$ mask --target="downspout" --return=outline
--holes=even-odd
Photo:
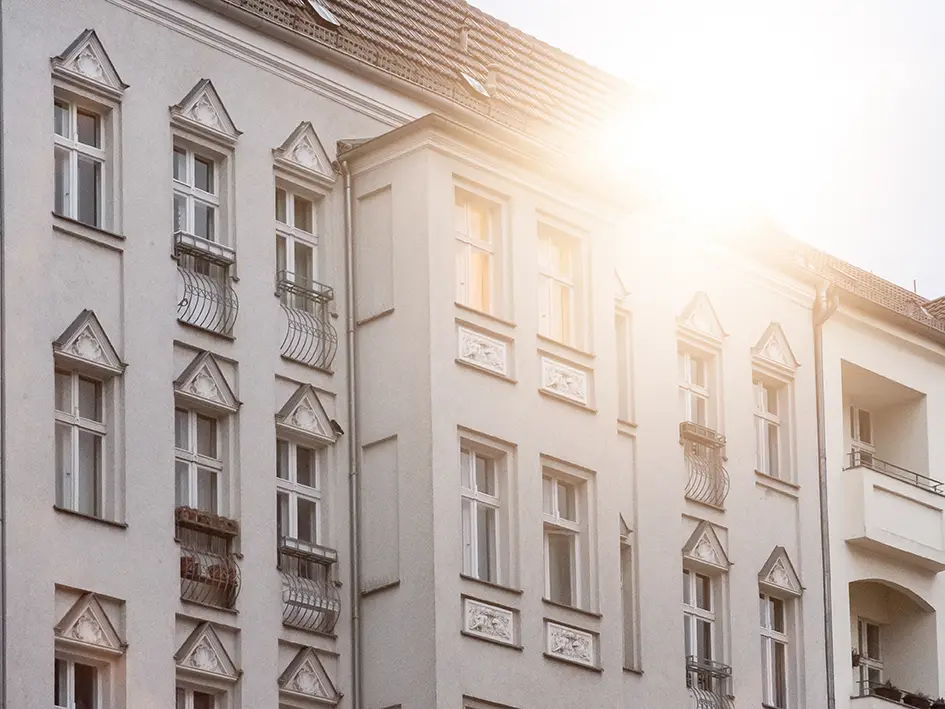
[[[6,290],[5,187],[5,170],[0,166],[0,709],[7,707],[7,651],[8,647],[7,636],[7,496],[6,471],[7,467],[6,444],[7,425],[6,420],[6,371],[7,367],[6,354]],[[2,51],[0,51],[0,165],[5,167],[4,156],[3,70]],[[6,46],[2,40],[3,30],[3,20],[2,3],[0,3],[0,47]]]
[[[346,356],[348,407],[347,429],[349,484],[350,588],[351,622],[351,645],[352,709],[360,709],[362,692],[361,676],[360,571],[360,513],[359,440],[357,410],[355,312],[354,236],[351,188],[351,176],[347,161],[342,161],[340,165],[344,187],[344,218],[346,301]]]
[[[829,527],[825,414],[824,372],[823,357],[823,325],[837,311],[839,299],[833,287],[822,285],[818,286],[815,306],[813,312],[813,327],[817,433],[818,447],[818,472],[823,579],[824,628],[826,664],[827,698],[826,709],[836,709],[832,595],[832,582]]]

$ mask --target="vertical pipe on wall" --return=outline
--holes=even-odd
[[[823,357],[823,325],[834,313],[838,306],[838,298],[832,286],[820,285],[818,289],[813,315],[814,363],[815,373],[817,438],[818,444],[818,473],[823,581],[824,625],[827,695],[826,709],[836,709],[832,598],[832,582],[830,548],[827,476],[827,467]]]

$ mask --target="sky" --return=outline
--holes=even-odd
[[[945,4],[940,0],[793,0],[789,3],[766,0],[672,0],[471,0],[478,8],[630,82],[635,104],[645,117],[626,147],[627,159],[665,167],[689,192],[715,204],[744,205],[771,215],[788,233],[894,282],[931,299],[945,294]]]

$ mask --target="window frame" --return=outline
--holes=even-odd
[[[75,664],[91,667],[95,672],[94,687],[95,694],[92,706],[83,709],[104,709],[103,699],[108,696],[107,668],[103,668],[99,662],[93,662],[88,658],[57,651],[54,656],[54,692],[58,687],[59,678],[55,663],[61,662],[65,663],[66,675],[66,705],[52,703],[53,709],[77,709],[75,694]]]
[[[221,212],[222,206],[220,173],[223,168],[220,157],[211,151],[198,147],[188,141],[175,139],[172,149],[172,209],[175,234],[181,232],[216,243],[227,244],[226,239],[221,239]],[[211,208],[213,217],[210,236],[196,234],[196,209],[197,203]],[[212,192],[208,192],[196,186],[196,164],[200,160],[211,164]],[[177,163],[176,156],[183,153],[185,171],[184,180],[179,179],[175,174]],[[177,222],[178,218],[176,198],[183,197],[185,209],[183,224],[178,228]]]
[[[103,229],[106,225],[107,210],[105,205],[106,199],[107,172],[109,167],[109,151],[107,147],[107,118],[110,108],[81,98],[64,91],[56,90],[54,94],[53,104],[54,110],[54,127],[53,131],[54,153],[64,152],[68,157],[68,183],[69,203],[64,211],[59,211],[54,203],[54,214],[96,228]],[[92,222],[81,219],[79,211],[79,162],[81,157],[97,165],[99,169],[95,182],[96,195],[95,216]],[[78,137],[78,114],[92,115],[95,119],[98,147],[82,142]],[[57,132],[55,124],[56,110],[60,104],[64,105],[68,114],[68,137]],[[55,173],[56,186],[54,193],[58,191],[59,185],[58,160],[56,164]]]
[[[495,316],[502,315],[503,282],[501,272],[504,235],[504,209],[503,202],[467,184],[453,181],[453,217],[454,257],[456,261],[455,284],[455,299],[458,304],[476,311]],[[470,295],[473,269],[473,256],[476,252],[486,255],[488,284],[488,294],[484,303],[473,303]],[[475,237],[470,227],[470,210],[479,207],[485,218],[484,223],[488,225],[490,239],[486,240]],[[457,208],[462,208],[464,216],[464,231],[457,229]],[[459,276],[459,263],[463,264],[463,278]]]
[[[677,369],[678,387],[681,404],[683,420],[715,430],[715,418],[713,414],[713,407],[716,403],[713,388],[713,375],[714,355],[707,352],[686,346],[681,342],[677,349]],[[696,361],[704,369],[705,384],[701,385],[692,380],[692,365]],[[703,402],[705,421],[697,421],[693,415],[693,403],[696,399]]]
[[[586,260],[584,239],[563,226],[551,223],[548,219],[540,218],[537,227],[537,261],[538,295],[537,329],[538,335],[566,346],[581,349],[584,344],[587,312],[584,271]],[[565,272],[550,265],[545,258],[546,244],[553,240],[557,248],[566,247],[570,263],[570,272]],[[556,303],[560,304],[561,300],[554,297],[556,293],[568,293],[568,311],[556,314]],[[554,320],[558,320],[559,333],[555,333]]]
[[[759,591],[761,617],[760,618],[762,685],[763,706],[777,709],[788,709],[791,703],[790,672],[790,615],[789,600],[782,597]],[[774,648],[778,645],[783,646],[781,674],[784,686],[779,689],[783,696],[783,701],[778,701],[777,673]],[[775,603],[780,603],[783,631],[779,631],[774,628],[772,609]]]
[[[872,621],[861,616],[857,616],[856,648],[860,655],[859,664],[857,668],[856,676],[859,690],[862,695],[864,682],[869,686],[870,681],[869,676],[871,670],[878,673],[877,683],[883,683],[885,674],[885,662],[883,658],[883,625]],[[877,633],[877,639],[879,647],[879,657],[871,657],[867,654],[868,640],[868,626],[876,627]]]
[[[683,600],[683,607],[684,623],[688,632],[689,643],[685,648],[687,658],[691,656],[701,660],[716,661],[719,628],[718,623],[717,598],[717,577],[699,570],[683,567],[683,576],[684,591]],[[711,656],[706,658],[700,657],[698,651],[698,634],[699,620],[709,625],[709,651]],[[708,595],[709,609],[703,609],[696,604],[698,578],[706,579],[708,583]],[[692,603],[687,603],[686,597],[687,590]]]
[[[215,690],[212,692],[210,687],[198,686],[178,682],[175,687],[175,709],[181,706],[177,699],[183,694],[183,709],[195,709],[194,694],[200,693],[211,697],[212,701],[211,709],[226,709],[226,691]]]
[[[873,415],[871,410],[859,407],[852,404],[850,406],[850,434],[852,446],[855,450],[875,454],[875,427],[873,423]],[[860,414],[865,412],[869,421],[869,441],[862,440],[862,432],[860,422]]]
[[[462,440],[460,448],[460,485],[462,530],[463,568],[462,573],[467,576],[494,584],[501,584],[505,581],[503,572],[502,551],[504,542],[503,521],[504,512],[502,501],[505,482],[500,455],[486,453]],[[491,532],[493,554],[488,568],[484,576],[480,565],[479,542],[480,538],[479,519],[479,506],[492,510],[494,522]],[[479,490],[476,472],[476,464],[479,459],[490,462],[493,481],[494,496]],[[464,517],[467,504],[470,510],[468,528]],[[468,469],[464,469],[464,462],[467,458],[472,463]],[[470,485],[464,484],[468,478]]]
[[[786,460],[791,460],[786,450],[787,426],[789,419],[789,412],[785,411],[787,407],[787,385],[774,381],[755,372],[753,379],[753,392],[756,456],[756,470],[768,476],[783,480],[790,480],[790,474]],[[772,425],[776,431],[776,446],[777,458],[774,471],[771,465],[771,446],[770,437]],[[768,404],[772,393],[775,397],[775,413],[770,412]]]
[[[571,474],[546,463],[542,465],[542,517],[544,573],[544,600],[584,610],[593,611],[596,604],[595,570],[592,566],[591,559],[595,541],[591,539],[591,511],[590,507],[592,478]],[[570,586],[570,602],[553,598],[551,572],[551,537],[556,535],[567,538],[569,542],[569,560],[571,573]],[[559,499],[559,485],[564,485],[573,489],[575,519],[571,520],[561,515],[561,505]],[[545,480],[551,481],[551,511],[545,509]]]
[[[89,375],[75,368],[70,369],[60,365],[54,367],[54,378],[60,375],[69,377],[72,412],[65,412],[58,409],[54,398],[54,415],[55,427],[68,426],[71,451],[71,481],[69,499],[72,504],[66,504],[64,472],[57,467],[56,472],[57,489],[56,504],[62,509],[104,520],[106,507],[105,490],[109,445],[108,432],[110,415],[107,389],[109,382]],[[80,480],[79,470],[80,458],[79,441],[83,433],[94,435],[99,442],[98,462],[94,483],[94,498],[91,513],[82,511],[79,504]],[[97,386],[97,401],[102,421],[82,417],[79,412],[79,387],[81,379],[93,383]],[[58,493],[61,488],[63,496],[61,500]],[[58,443],[58,433],[55,440]]]
[[[280,538],[284,536],[294,539],[300,539],[298,532],[298,502],[300,499],[315,503],[316,522],[314,532],[314,540],[300,540],[319,546],[328,546],[326,536],[325,512],[323,482],[324,449],[307,443],[300,443],[290,437],[277,435],[276,452],[276,506],[277,534]],[[315,487],[310,487],[298,482],[297,450],[300,447],[311,451],[314,464]],[[285,494],[288,498],[288,519],[286,523],[289,534],[279,534],[278,525],[278,507],[280,494]],[[284,443],[288,448],[288,479],[281,478],[278,474],[280,455],[280,443]]]
[[[312,282],[319,282],[321,270],[319,260],[319,225],[322,220],[319,215],[320,199],[301,186],[278,179],[274,188],[274,222],[277,241],[277,257],[276,261],[277,271],[285,269],[287,279],[294,283],[298,275],[295,262],[295,242],[298,241],[312,250],[312,269],[309,275],[302,274],[302,279],[307,279],[310,283],[301,284],[308,288]],[[295,202],[297,198],[308,202],[311,207],[311,232],[295,225]],[[283,191],[286,197],[286,223],[278,219],[278,191]],[[278,242],[280,238],[284,240],[285,247],[285,264],[284,269],[279,269]]]
[[[187,505],[176,505],[200,509],[199,504],[199,468],[213,470],[216,492],[213,510],[204,510],[219,515],[223,515],[222,509],[225,496],[224,488],[226,484],[224,451],[225,453],[224,418],[195,408],[185,406],[178,403],[175,407],[175,436],[174,447],[175,469],[175,502],[180,492],[177,488],[178,477],[177,463],[187,464],[188,478]],[[199,453],[199,445],[197,435],[197,426],[198,416],[214,422],[214,435],[217,458],[208,457]],[[176,428],[176,417],[178,412],[185,412],[187,417],[188,442],[189,450],[177,447]]]

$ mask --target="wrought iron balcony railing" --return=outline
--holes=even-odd
[[[239,305],[237,296],[230,284],[229,269],[235,262],[235,253],[232,248],[185,232],[176,232],[175,237],[175,256],[178,261],[179,286],[178,291],[177,315],[180,322],[226,336],[231,336],[238,312]]]
[[[730,666],[721,663],[692,656],[688,656],[686,660],[686,680],[693,703],[693,709],[734,709],[731,681],[732,677],[732,670]]]
[[[276,287],[286,318],[286,331],[280,353],[287,358],[317,369],[329,369],[336,353],[338,344],[337,332],[331,323],[328,305],[334,298],[333,288],[284,270],[277,273]]]
[[[181,599],[196,603],[222,608],[233,608],[240,589],[241,573],[236,557],[231,551],[232,542],[240,528],[236,521],[210,513],[186,507],[178,507],[175,511],[176,537],[181,549],[180,563]]]
[[[203,259],[210,263],[220,266],[227,267],[233,265],[236,260],[235,250],[224,244],[206,239],[184,231],[176,231],[174,237],[175,255],[179,256],[183,254]]]
[[[306,630],[328,634],[332,632],[340,615],[341,601],[340,594],[331,574],[331,567],[337,560],[337,552],[332,549],[293,538],[282,537],[279,546],[279,566],[282,576],[283,624]]]
[[[680,433],[680,442],[683,446],[688,475],[686,490],[686,498],[721,508],[723,506],[729,490],[730,481],[728,473],[722,463],[722,449],[725,444],[725,437],[710,428],[689,422],[681,422],[679,427]]]
[[[936,494],[945,495],[945,483],[877,458],[869,451],[854,449],[849,456],[849,464],[848,469],[859,467],[864,467],[889,477],[897,479],[919,488],[924,489]]]
[[[710,428],[706,426],[686,421],[679,423],[679,428],[680,442],[689,441],[710,448],[724,448],[726,441],[724,436]]]

